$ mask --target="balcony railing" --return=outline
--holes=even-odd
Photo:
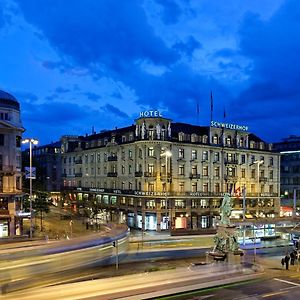
[[[108,161],[117,161],[117,156],[115,155],[111,155],[113,156],[108,156],[107,160],[108,158]]]
[[[227,164],[236,164],[234,165],[238,164],[238,160],[236,159],[225,159],[224,163]]]
[[[225,175],[224,178],[225,180],[229,180],[236,181],[238,180],[238,177],[237,176],[229,175]]]
[[[200,179],[201,177],[201,175],[199,174],[190,174],[189,178],[192,179]]]
[[[136,172],[135,173],[135,177],[142,177],[143,176],[143,172],[142,171],[138,171]]]
[[[82,173],[75,173],[75,177],[82,177]]]
[[[260,177],[259,180],[261,182],[267,182],[268,180],[268,178],[266,177]]]
[[[156,173],[154,172],[144,172],[144,176],[147,177],[156,177]]]
[[[82,159],[76,159],[75,162],[75,164],[82,164]]]
[[[108,172],[107,175],[107,177],[117,177],[118,175],[118,173],[116,172]]]

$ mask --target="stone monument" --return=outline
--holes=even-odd
[[[223,260],[227,259],[227,262],[240,260],[240,258],[244,253],[239,247],[239,245],[236,230],[236,226],[230,223],[230,218],[233,204],[230,195],[225,192],[220,209],[220,213],[221,217],[220,222],[217,226],[217,232],[214,238],[214,245],[215,243],[213,250],[208,254],[216,260]]]

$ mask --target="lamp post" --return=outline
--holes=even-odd
[[[32,145],[36,145],[38,144],[38,140],[31,138],[27,138],[22,141],[22,144],[26,144],[29,143],[29,155],[30,159],[29,164],[29,187],[30,193],[29,197],[30,203],[30,238],[32,238],[33,232],[33,228],[32,209]]]
[[[168,190],[167,186],[168,180],[168,157],[169,159],[172,155],[171,151],[166,149],[164,149],[164,152],[160,155],[163,157],[165,157],[165,170],[166,180],[165,191],[166,195],[165,199],[166,211],[166,216],[167,218],[168,208],[168,194],[167,196]],[[169,221],[169,228],[168,228],[171,232],[171,206],[170,204]]]
[[[260,197],[260,165],[264,163],[264,161],[262,160],[257,160],[253,162],[255,163],[253,164],[257,164],[257,180],[258,194],[257,211],[257,215],[258,213],[258,208]]]

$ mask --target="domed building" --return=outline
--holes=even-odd
[[[23,196],[22,189],[21,158],[21,144],[22,134],[24,131],[20,116],[20,105],[16,98],[7,92],[0,90],[0,237],[19,235],[22,233],[22,218],[19,213],[21,209],[20,205]]]

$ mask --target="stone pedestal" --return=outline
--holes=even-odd
[[[228,252],[226,256],[226,260],[229,264],[236,265],[241,263],[241,254],[239,253],[236,254],[231,252]]]

